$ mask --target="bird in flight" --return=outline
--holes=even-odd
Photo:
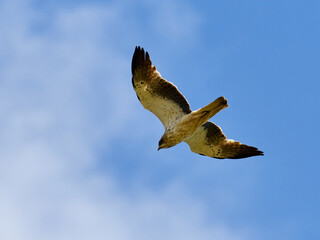
[[[143,107],[150,111],[158,117],[164,126],[165,132],[159,142],[158,150],[172,147],[184,141],[188,144],[192,152],[211,157],[221,159],[227,158],[232,159],[237,159],[260,155],[263,155],[263,152],[254,147],[246,145],[234,140],[227,139],[220,127],[208,120],[224,108],[228,107],[227,100],[223,97],[218,98],[206,106],[195,111],[192,111],[189,104],[183,95],[180,93],[175,85],[161,77],[155,66],[153,66],[148,53],[142,47],[136,47],[132,60],[132,83],[137,96]]]

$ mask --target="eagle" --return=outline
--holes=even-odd
[[[227,100],[221,96],[206,106],[197,110],[192,111],[189,104],[185,98],[179,91],[175,85],[161,77],[155,66],[153,66],[148,53],[142,47],[136,46],[133,56],[131,68],[132,72],[132,84],[138,98],[144,108],[150,111],[157,116],[166,130],[159,141],[158,150],[172,147],[182,142],[186,142],[189,146],[191,151],[198,154],[220,159],[235,159],[244,158],[261,155],[264,153],[253,146],[249,146],[227,138],[219,126],[208,120],[220,111],[229,106]]]

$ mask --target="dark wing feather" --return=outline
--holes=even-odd
[[[226,158],[233,159],[237,159],[260,155],[264,155],[263,152],[254,147],[245,145],[239,142],[227,139],[223,133],[220,127],[211,122],[207,122],[199,128],[199,130],[191,137],[185,141],[189,146],[192,152],[193,152],[215,158],[223,159]]]
[[[176,86],[162,78],[160,74],[152,64],[148,52],[145,52],[143,48],[136,47],[132,60],[132,83],[138,98],[144,107],[155,114],[161,121],[165,127],[169,125],[177,119],[191,112],[190,106],[185,98],[178,90]]]

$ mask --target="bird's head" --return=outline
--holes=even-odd
[[[171,147],[172,146],[168,145],[168,143],[166,135],[163,135],[159,142],[158,148],[158,152],[160,149],[167,148]]]

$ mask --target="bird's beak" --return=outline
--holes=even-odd
[[[158,150],[159,151],[161,149],[159,145]]]

